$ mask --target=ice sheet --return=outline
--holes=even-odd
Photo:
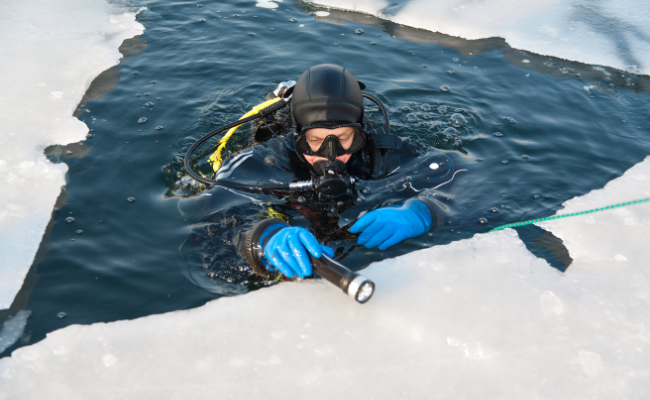
[[[37,250],[57,197],[65,183],[66,166],[62,164],[54,165],[47,160],[43,153],[44,148],[53,144],[67,144],[85,139],[89,128],[72,114],[92,80],[104,70],[118,63],[120,56],[118,49],[123,40],[142,33],[145,28],[135,20],[134,13],[125,13],[116,6],[101,0],[2,0],[0,4],[0,108],[0,309],[8,308],[19,289]]]
[[[650,391],[650,267],[649,263],[650,205],[646,204],[555,221],[546,225],[564,240],[574,261],[564,275],[528,252],[513,230],[478,235],[473,238],[416,252],[369,266],[363,273],[375,281],[378,289],[371,302],[359,306],[328,283],[309,281],[282,284],[240,296],[215,300],[200,308],[120,322],[71,326],[55,332],[39,343],[16,350],[11,357],[0,360],[0,399],[85,398],[187,399],[244,398],[286,399],[291,398],[329,399],[336,398],[546,399],[645,398]],[[588,209],[650,195],[650,157],[604,188],[567,202],[567,210]]]
[[[6,349],[14,344],[20,337],[23,333],[28,319],[32,312],[28,310],[20,310],[13,316],[8,318],[3,324],[2,328],[0,328],[0,354]]]
[[[514,48],[585,63],[607,66],[639,74],[650,74],[650,24],[650,2],[641,0],[404,0],[395,2],[359,0],[318,0],[310,3],[341,9],[363,12],[401,24],[469,39],[497,37],[504,38]]]

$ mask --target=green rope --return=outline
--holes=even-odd
[[[585,211],[577,212],[568,214],[564,214],[541,218],[520,222],[503,225],[492,229],[487,232],[493,232],[508,228],[527,225],[532,224],[539,222],[547,221],[569,217],[588,214],[600,211],[622,207],[637,204],[645,203],[650,201],[650,198],[643,198],[645,199],[636,200],[617,204]]]

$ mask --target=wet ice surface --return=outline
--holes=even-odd
[[[371,265],[363,273],[377,284],[377,292],[369,303],[360,307],[328,283],[313,281],[287,283],[234,298],[221,298],[196,309],[106,324],[76,325],[52,333],[40,343],[15,350],[11,358],[0,359],[0,398],[86,397],[113,398],[129,395],[135,398],[247,398],[263,395],[268,399],[356,397],[371,398],[415,397],[460,399],[533,398],[547,399],[642,398],[650,391],[650,318],[647,308],[650,301],[650,271],[647,238],[650,233],[650,206],[645,204],[555,221],[544,225],[564,240],[574,262],[564,275],[528,252],[513,230],[500,231],[412,253]],[[650,196],[650,157],[603,188],[568,201],[564,213]]]
[[[142,33],[144,27],[136,21],[134,13],[125,13],[101,0],[16,1],[2,1],[0,16],[0,52],[2,60],[0,67],[0,163],[0,299],[0,310],[8,308],[18,291],[31,264],[51,214],[56,199],[65,183],[66,165],[49,163],[42,150],[49,145],[76,142],[85,138],[89,128],[72,115],[81,98],[93,79],[105,69],[118,63],[121,56],[117,49],[124,39]]]
[[[8,318],[0,329],[0,353],[15,343],[23,333],[26,324],[31,312],[27,310],[21,310],[15,315]]]
[[[317,0],[310,3],[346,10],[368,13],[400,24],[473,40],[494,37],[505,38],[511,47],[545,55],[592,64],[608,66],[638,74],[650,74],[650,53],[646,50],[650,45],[650,29],[647,22],[650,18],[650,4],[642,0],[552,0],[492,0],[479,2],[470,0],[404,0],[395,2],[358,0]],[[522,58],[523,64],[531,61]]]

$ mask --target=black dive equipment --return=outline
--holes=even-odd
[[[354,153],[364,148],[367,140],[374,177],[382,174],[381,158],[385,152],[399,147],[399,139],[389,135],[389,120],[386,108],[376,97],[361,91],[366,87],[347,70],[339,66],[328,64],[323,64],[312,67],[302,74],[296,83],[282,82],[274,93],[277,101],[259,110],[265,103],[256,107],[239,120],[221,127],[209,133],[193,144],[184,157],[184,166],[188,174],[196,180],[208,186],[217,185],[247,191],[303,191],[311,189],[317,189],[321,198],[333,198],[347,193],[348,186],[355,180],[345,173],[345,163],[336,160],[337,156]],[[297,156],[307,164],[314,176],[311,180],[294,182],[286,184],[249,184],[223,180],[214,180],[200,176],[191,169],[190,162],[191,155],[203,143],[220,133],[258,118],[263,118],[276,112],[287,105],[291,105],[291,117]],[[350,125],[354,130],[354,137],[350,148],[345,151],[336,135],[327,136],[317,151],[312,150],[306,140],[305,132],[312,128],[323,128],[332,129]],[[364,97],[377,104],[383,116],[384,127],[374,131],[365,118],[363,101]],[[306,162],[303,155],[316,155],[329,160],[316,162],[312,165]]]
[[[372,281],[350,270],[324,254],[319,258],[315,258],[310,255],[313,271],[324,279],[338,287],[345,293],[362,304],[368,301],[374,293],[375,286]],[[235,244],[239,253],[247,260],[257,274],[265,276],[271,275],[267,267],[268,263],[264,257],[264,247],[268,239],[281,229],[290,226],[279,218],[264,220],[248,231],[241,234],[235,238]]]
[[[346,164],[339,160],[330,161],[328,160],[314,162],[313,168],[318,174],[318,176],[312,179],[313,187],[318,193],[318,195],[321,200],[338,197],[344,195],[348,192],[348,187],[356,180],[348,174],[344,174]]]
[[[186,154],[183,161],[184,167],[188,174],[194,179],[208,186],[218,185],[235,189],[249,191],[304,191],[321,186],[318,179],[307,181],[299,181],[286,184],[254,184],[240,183],[224,180],[215,180],[202,177],[192,170],[190,163],[191,157],[198,147],[213,137],[236,126],[242,125],[258,118],[262,118],[276,112],[288,104],[288,100],[282,99],[276,103],[262,110],[256,114],[230,123],[212,131],[202,137],[193,144]],[[363,92],[363,97],[368,99],[377,104],[382,113],[384,122],[383,133],[388,133],[389,127],[389,119],[387,110],[380,100],[369,94]],[[348,177],[349,183],[353,183],[354,178]],[[339,174],[344,171],[339,168]]]

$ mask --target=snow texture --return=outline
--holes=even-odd
[[[66,165],[50,163],[42,152],[48,145],[67,144],[85,139],[89,127],[72,116],[75,109],[92,80],[103,71],[119,62],[121,56],[118,49],[123,40],[142,33],[145,28],[135,20],[134,13],[125,13],[101,0],[1,0],[0,6],[0,112],[0,309],[9,308],[24,279],[37,250],[57,197],[65,183]]]
[[[402,0],[397,2],[382,0],[318,0],[311,3],[328,7],[367,13],[396,23],[472,40],[493,37],[503,37],[513,48],[584,63],[606,66],[639,74],[650,74],[650,23],[650,2],[643,0],[420,0]]]
[[[82,398],[186,399],[240,398],[291,399],[373,398],[464,399],[641,399],[650,394],[650,263],[650,204],[645,204],[550,222],[544,225],[562,238],[575,262],[563,274],[529,252],[511,229],[423,250],[372,265],[362,273],[376,282],[377,292],[367,305],[357,305],[332,285],[314,280],[281,284],[237,297],[218,299],[196,309],[124,321],[70,326],[52,333],[42,342],[15,350],[10,358],[0,359],[0,399]],[[601,189],[567,202],[565,213],[650,196],[650,157]]]

